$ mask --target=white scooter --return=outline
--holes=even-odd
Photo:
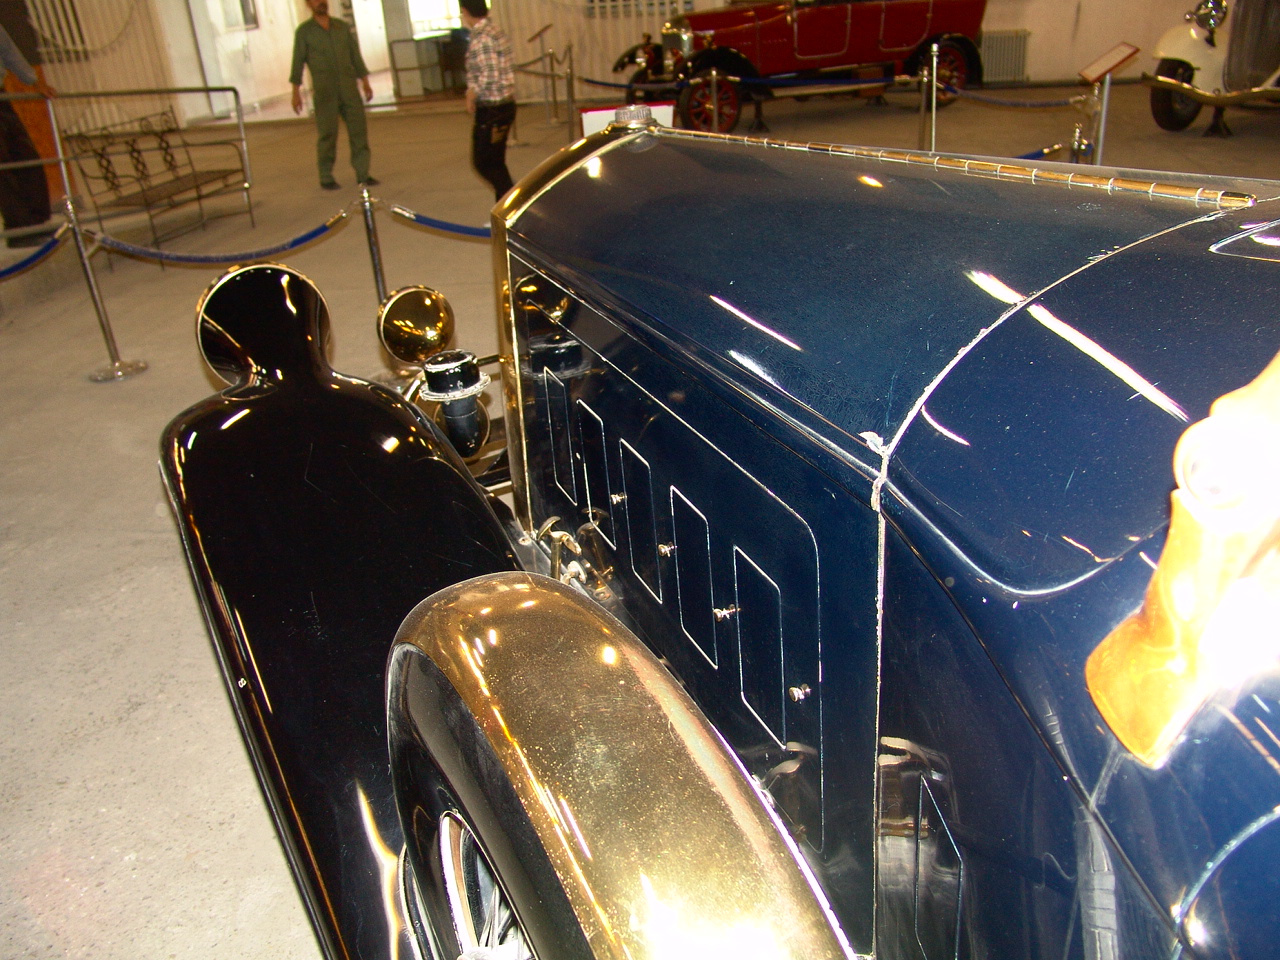
[[[1227,106],[1260,101],[1280,102],[1280,0],[1235,0],[1229,5],[1223,0],[1202,0],[1184,17],[1187,22],[1164,33],[1154,50],[1158,61],[1155,76],[1144,75],[1143,81],[1151,87],[1150,101],[1153,117],[1160,127],[1174,132],[1188,128],[1205,104],[1215,107],[1214,119],[1205,135],[1230,136],[1222,116]]]

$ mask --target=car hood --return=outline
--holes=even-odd
[[[766,408],[787,414],[853,459],[879,466],[881,449],[904,428],[927,389],[971,344],[1012,309],[992,293],[988,277],[1028,297],[1131,244],[1210,215],[1221,220],[1220,237],[1238,229],[1251,213],[1217,214],[1193,203],[1113,196],[1102,190],[996,180],[893,159],[875,160],[813,147],[672,132],[617,140],[558,178],[556,189],[537,197],[507,225],[512,247],[574,279],[579,292],[648,332],[676,343],[718,377]],[[1048,164],[1048,170],[1080,170]]]

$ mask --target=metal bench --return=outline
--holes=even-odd
[[[206,139],[188,136],[179,126],[171,108],[133,120],[83,132],[64,132],[64,141],[73,157],[101,229],[106,214],[142,209],[147,216],[154,245],[207,223],[204,201],[219,195],[239,191],[243,194],[245,209],[254,224],[246,159],[239,140]],[[199,210],[199,219],[162,231],[157,227],[157,215],[194,202]]]

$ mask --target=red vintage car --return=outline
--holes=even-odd
[[[681,16],[664,25],[661,46],[646,40],[624,53],[614,65],[616,73],[637,65],[629,80],[633,89],[645,99],[677,92],[680,118],[686,127],[709,130],[717,119],[720,132],[732,132],[740,119],[743,103],[785,93],[829,91],[830,87],[808,87],[798,81],[825,81],[833,86],[915,72],[929,54],[932,43],[939,44],[939,79],[956,88],[981,82],[981,62],[977,40],[987,0],[776,0],[762,3],[742,3]],[[715,89],[710,81],[713,68],[716,72]],[[713,111],[713,95],[719,110]]]

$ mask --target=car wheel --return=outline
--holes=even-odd
[[[406,840],[403,892],[424,957],[445,960],[533,960],[550,957],[586,960],[591,954],[560,881],[491,745],[445,676],[419,651],[406,651],[392,659],[391,758],[397,805]]]
[[[678,109],[682,125],[689,129],[708,131],[713,129],[712,88],[710,71],[701,71],[694,80],[681,91],[678,101]],[[722,77],[716,83],[718,106],[718,132],[729,133],[735,129],[740,119],[742,104],[741,94],[737,84]]]
[[[1201,103],[1178,92],[1158,88],[1150,90],[1150,106],[1153,117],[1158,126],[1165,130],[1176,132],[1186,129],[1197,117],[1202,107]],[[1156,75],[1185,83],[1191,83],[1194,76],[1194,68],[1185,61],[1165,59],[1158,63]]]
[[[437,820],[436,840],[429,870],[435,890],[425,893],[414,870],[407,870],[404,878],[407,906],[419,938],[429,942],[431,956],[439,958],[467,957],[471,960],[537,960],[535,955],[493,868],[470,827],[458,812],[450,811]],[[429,899],[435,899],[437,910],[428,906]]]
[[[971,67],[968,55],[964,48],[952,40],[944,39],[938,42],[937,78],[941,85],[938,90],[937,102],[939,107],[946,106],[958,99],[958,95],[947,88],[962,90],[968,87],[971,74]],[[931,62],[932,54],[930,50],[925,56],[925,62]]]

